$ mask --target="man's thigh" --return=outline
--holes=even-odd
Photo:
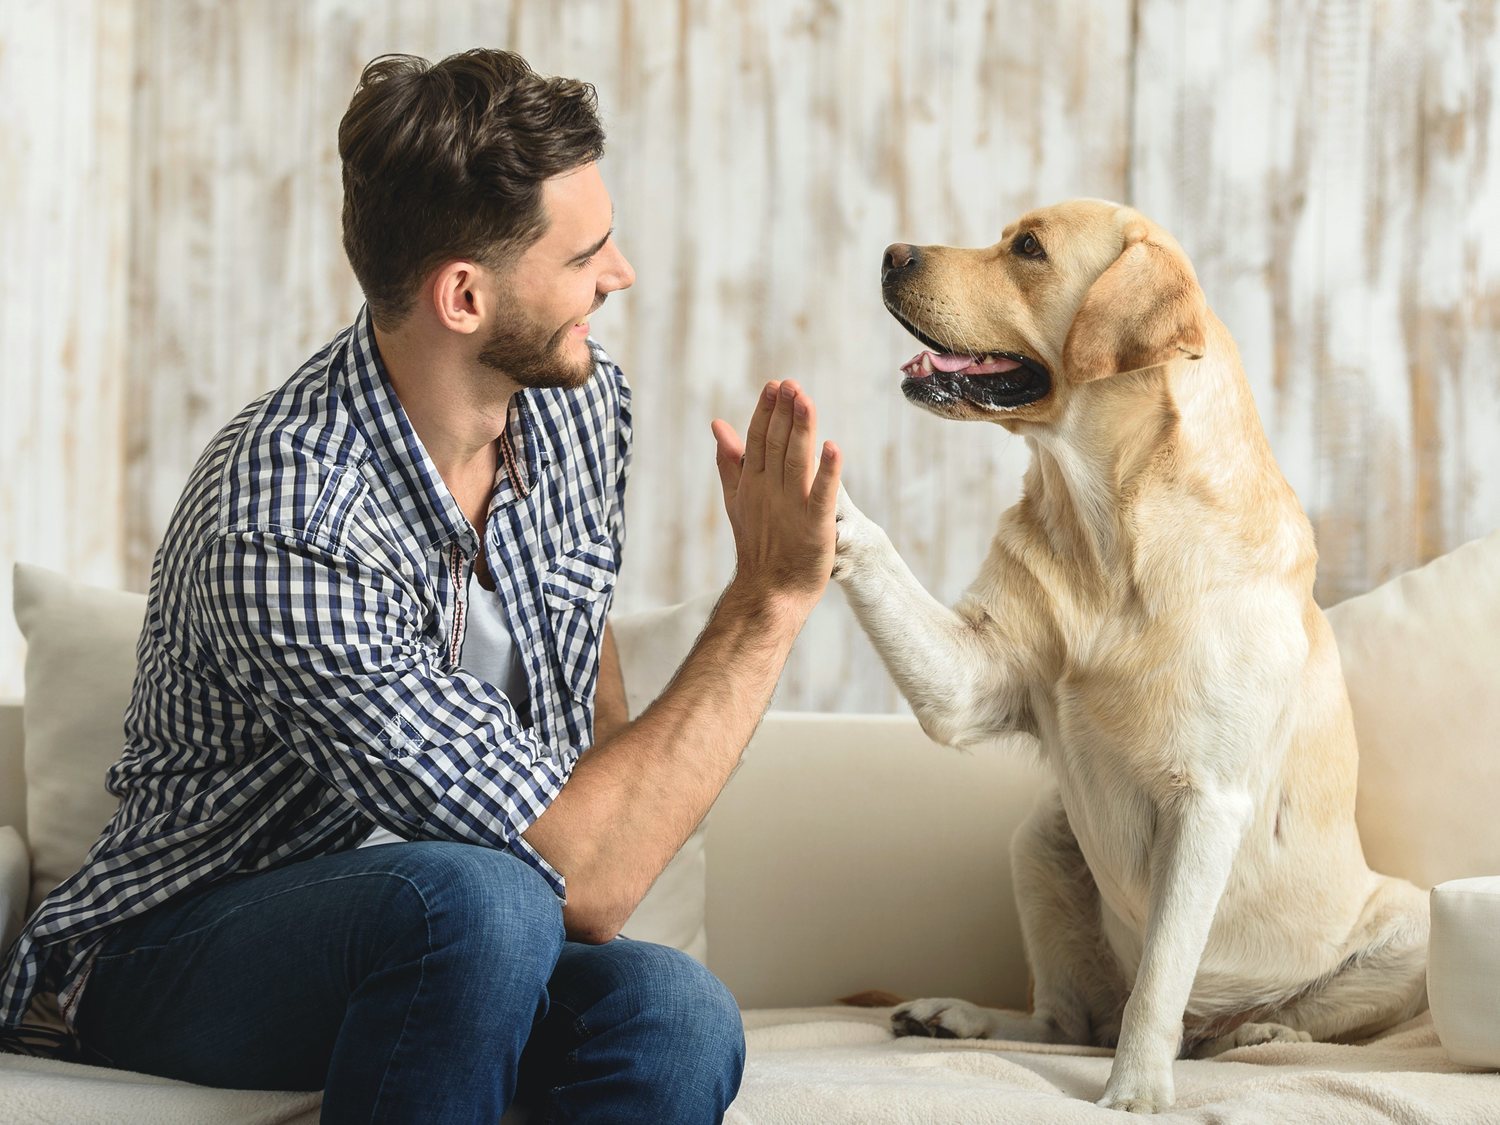
[[[501,936],[521,957],[539,929],[537,918],[557,909],[556,900],[532,868],[508,853],[459,844],[419,842],[345,851],[234,880],[148,912],[108,937],[84,988],[78,1022],[86,1049],[98,1062],[215,1085],[246,1088],[321,1089],[352,998],[363,982],[403,959],[420,958],[430,942],[433,912],[449,909],[442,899],[476,895]],[[549,973],[556,950],[537,940],[540,972]]]

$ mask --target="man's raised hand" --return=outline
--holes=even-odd
[[[716,418],[711,426],[717,443],[717,462],[725,503],[736,541],[737,569],[734,582],[758,598],[808,613],[825,590],[833,565],[836,536],[834,519],[841,467],[841,453],[831,441],[816,445],[816,409],[809,395],[791,380],[766,383],[750,421],[743,446],[731,424]]]

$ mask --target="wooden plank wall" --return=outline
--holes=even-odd
[[[1274,449],[1317,525],[1324,560],[1319,597],[1331,604],[1500,524],[1500,233],[1500,122],[1490,94],[1500,50],[1492,5],[1482,0],[1200,3],[1178,0],[959,2],[469,0],[435,9],[389,0],[117,0],[76,7],[7,0],[0,14],[0,105],[26,107],[0,122],[0,147],[37,153],[30,162],[3,161],[0,274],[5,444],[0,447],[0,562],[26,557],[138,587],[196,453],[235,408],[280,381],[356,312],[360,298],[339,247],[335,130],[363,61],[391,49],[434,57],[477,44],[514,47],[542,71],[582,76],[597,84],[611,142],[603,168],[616,202],[618,236],[640,279],[596,318],[595,331],[633,378],[638,440],[621,607],[660,604],[723,584],[733,555],[713,469],[708,420],[721,413],[740,426],[762,379],[796,376],[815,392],[826,432],[846,448],[848,486],[939,598],[953,600],[974,573],[997,513],[1015,497],[1028,452],[998,428],[940,422],[900,400],[895,367],[917,347],[879,307],[877,261],[890,240],[986,244],[1022,209],[1079,194],[1132,200],[1175,232],[1194,259],[1211,301],[1240,341]],[[810,621],[777,697],[780,707],[879,711],[902,706],[836,592]],[[68,330],[49,301],[88,282],[97,297]],[[18,690],[18,647],[2,634],[0,695]],[[49,98],[47,82],[94,90],[93,100]],[[68,113],[73,149],[48,149]]]
[[[124,581],[125,512],[122,467],[125,457],[126,331],[133,0],[98,0],[66,6],[39,0],[0,0],[0,699],[22,695],[23,646],[11,614],[11,563],[20,558],[116,587]]]

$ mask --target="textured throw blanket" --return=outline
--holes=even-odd
[[[1096,1106],[1108,1075],[1113,1052],[1099,1049],[1048,1047],[1003,1042],[891,1038],[886,1026],[890,1009],[819,1008],[745,1013],[749,1061],[740,1095],[726,1118],[726,1125],[910,1125],[1021,1122],[1120,1122],[1133,1119]],[[1270,1044],[1237,1049],[1211,1060],[1180,1060],[1175,1066],[1176,1106],[1154,1121],[1264,1125],[1269,1122],[1447,1124],[1500,1122],[1500,1075],[1470,1070],[1448,1061],[1427,1014],[1362,1045]]]
[[[887,1029],[889,1009],[820,1008],[746,1012],[748,1063],[740,1095],[726,1118],[727,1125],[971,1125],[1020,1122],[1121,1122],[1129,1119],[1094,1106],[1107,1078],[1112,1053],[1095,1049],[1040,1047],[996,1041],[892,1039]],[[1500,1122],[1500,1075],[1458,1067],[1445,1057],[1426,1014],[1364,1045],[1272,1044],[1238,1049],[1213,1060],[1176,1063],[1177,1106],[1156,1121],[1256,1125],[1285,1122],[1463,1125]],[[0,1054],[0,1125],[176,1125],[315,1125],[320,1095],[212,1090],[99,1068]],[[525,1120],[513,1112],[505,1122]]]

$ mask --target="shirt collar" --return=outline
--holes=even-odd
[[[395,392],[376,345],[368,306],[363,306],[345,341],[340,375],[355,422],[373,450],[375,466],[395,500],[405,523],[416,530],[425,549],[432,550],[458,541],[470,555],[477,551],[478,539],[421,442]]]

